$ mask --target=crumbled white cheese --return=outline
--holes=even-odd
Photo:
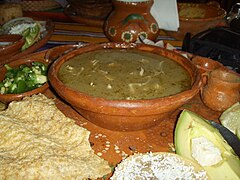
[[[116,167],[113,176],[109,179],[114,180],[134,180],[157,179],[161,180],[165,179],[169,180],[184,179],[193,179],[204,180],[208,179],[205,170],[196,170],[194,166],[189,163],[187,163],[179,156],[175,154],[167,153],[147,153],[145,154],[136,154],[129,157],[125,159]]]
[[[9,34],[20,34],[26,29],[30,27],[31,28],[32,28],[37,24],[35,23],[22,23],[24,24],[19,24],[15,26],[14,26],[10,29]]]
[[[192,144],[192,157],[197,160],[200,165],[205,166],[211,166],[216,164],[221,161],[222,161],[221,151],[209,140],[205,137],[201,136],[202,137],[194,138],[193,138],[191,142]]]

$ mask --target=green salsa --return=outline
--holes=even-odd
[[[179,64],[175,61],[157,54],[134,50],[107,49],[109,50],[98,50],[81,54],[69,60],[62,65],[58,74],[58,78],[67,86],[79,91],[95,97],[100,97],[113,100],[136,100],[151,99],[163,97],[176,94],[191,88],[191,79],[189,73]]]

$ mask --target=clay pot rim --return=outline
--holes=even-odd
[[[211,71],[217,69],[221,67],[224,67],[222,66],[224,65],[219,62],[209,58],[200,56],[197,55],[197,56],[192,57],[191,59],[194,64],[200,69],[204,70],[205,71]]]
[[[25,42],[25,38],[21,35],[13,34],[3,34],[5,35],[0,35],[0,42],[8,42],[11,44],[8,44],[0,46],[0,53],[7,54],[8,54],[20,51]]]

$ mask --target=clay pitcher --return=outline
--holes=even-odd
[[[240,101],[240,76],[236,73],[229,70],[223,69],[218,69],[214,70],[209,74],[206,86],[203,88],[202,95],[202,99],[205,105],[212,109],[212,110],[219,111],[223,111],[225,110],[235,103],[239,101]]]
[[[158,25],[156,21],[151,14],[150,10],[153,4],[153,0],[136,0],[132,1],[128,0],[114,0],[112,1],[114,8],[110,15],[105,22],[104,27],[104,31],[107,37],[110,41],[119,42],[135,42],[141,35],[143,38],[147,38],[154,41],[158,36],[159,29]]]

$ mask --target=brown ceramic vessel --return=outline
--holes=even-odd
[[[109,15],[112,10],[112,5],[111,0],[68,0],[69,3],[74,11],[78,15],[86,18],[103,20]]]
[[[192,58],[192,62],[196,65],[202,75],[202,78],[203,84],[206,84],[207,80],[207,76],[206,75],[210,73],[212,71],[219,68],[223,68],[224,67],[220,62],[213,60],[209,58],[198,56],[193,56]]]
[[[83,116],[91,122],[101,127],[112,130],[121,131],[132,131],[146,129],[156,125],[169,116],[181,106],[196,95],[199,91],[201,86],[201,79],[200,74],[194,64],[183,56],[179,54],[159,47],[140,44],[105,43],[103,44],[93,44],[73,51],[61,57],[52,64],[49,70],[49,74],[48,75],[50,83],[58,94],[65,100]],[[175,61],[185,68],[190,75],[192,87],[188,90],[182,92],[178,94],[162,98],[158,98],[149,100],[109,100],[102,98],[93,97],[70,88],[63,84],[58,77],[58,72],[63,63],[80,54],[101,49],[134,49],[132,48],[143,51],[155,53],[171,59]]]
[[[217,69],[221,67],[223,67],[223,66],[220,62],[213,60],[209,58],[199,56],[195,56],[192,58],[192,62],[199,68],[201,73],[204,73],[209,72],[213,70]]]
[[[5,43],[2,45],[0,45],[0,62],[2,59],[6,59],[16,54],[21,52],[21,49],[25,42],[25,40],[21,35],[17,35],[11,34],[13,35],[7,34],[5,35],[0,35],[0,43]]]
[[[31,53],[32,53],[46,44],[47,42],[51,37],[53,33],[55,24],[50,20],[46,20],[46,25],[45,24],[46,31],[43,32],[42,31],[40,40],[35,43],[31,46],[25,50],[13,55],[8,58],[2,58],[0,63],[3,64],[9,63],[9,62],[17,60],[20,58],[25,56]],[[44,20],[46,19],[40,19],[36,18],[36,20]]]
[[[132,2],[121,0],[113,0],[114,9],[107,19],[104,26],[104,30],[107,37],[110,41],[119,42],[134,42],[141,36],[142,36],[151,40],[156,40],[159,30],[158,26],[156,21],[150,13],[150,9],[153,3],[153,0],[147,0],[142,2],[130,1]]]
[[[168,35],[178,40],[183,40],[187,32],[191,33],[192,36],[207,29],[215,27],[219,25],[224,25],[225,21],[226,11],[220,7],[218,3],[214,3],[210,2],[211,3],[178,3],[179,19],[179,27],[178,31],[165,31],[167,35]],[[187,12],[183,14],[188,14],[188,17],[181,15],[181,11],[185,11]],[[200,12],[203,11],[203,15],[199,16],[198,15],[194,13]]]
[[[46,62],[51,63],[56,60],[60,57],[75,49],[82,47],[82,45],[74,44],[68,44],[70,45],[65,45],[57,46],[53,48],[47,50],[45,54],[45,57],[44,58]]]
[[[202,99],[205,105],[209,107],[211,109],[217,111],[223,111],[225,110],[237,102],[240,101],[240,75],[230,70],[221,68],[219,69],[214,70],[209,74],[206,86],[203,88],[202,95]]]
[[[24,97],[33,95],[34,94],[43,93],[49,88],[49,84],[47,83],[46,83],[40,87],[33,90],[18,94],[0,94],[0,102],[7,103],[12,102],[10,101],[20,100]],[[48,64],[47,62],[41,59],[20,59],[13,61],[7,64],[11,67],[19,67],[19,66],[24,64],[31,65],[32,62],[36,61]],[[3,66],[1,66],[0,69],[0,82],[4,80],[5,76],[5,74],[7,71],[5,67]]]

